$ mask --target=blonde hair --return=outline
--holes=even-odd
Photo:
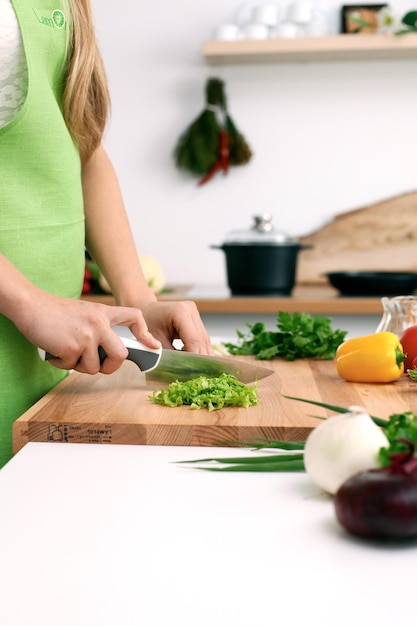
[[[71,16],[68,34],[68,60],[66,74],[66,82],[63,101],[63,112],[66,123],[71,133],[79,147],[81,156],[84,161],[88,159],[99,145],[103,135],[110,107],[110,99],[106,74],[95,36],[91,9],[89,0],[63,0]]]

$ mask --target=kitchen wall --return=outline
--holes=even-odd
[[[273,213],[276,226],[292,235],[302,235],[314,231],[337,214],[399,194],[417,189],[417,60],[339,62],[208,67],[201,53],[202,43],[220,23],[233,21],[237,11],[244,3],[233,0],[119,0],[115,2],[92,1],[98,37],[107,68],[113,102],[112,115],[105,142],[117,170],[138,250],[155,256],[160,262],[169,282],[200,285],[226,285],[223,251],[210,249],[210,245],[222,242],[228,230],[249,227],[254,214],[266,211]],[[196,180],[175,169],[172,153],[179,136],[203,110],[205,82],[209,76],[217,76],[225,81],[230,114],[253,149],[254,157],[248,165],[232,168],[227,177],[219,175],[204,187],[196,187]],[[332,0],[320,0],[322,9],[337,23],[340,5]],[[403,0],[393,5],[402,13],[414,6]]]

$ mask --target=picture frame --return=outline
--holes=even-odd
[[[362,4],[358,4],[354,5],[343,5],[341,9],[341,32],[345,34],[371,34],[376,32],[378,24],[377,19],[378,12],[383,8],[390,6],[387,4],[370,4],[366,5]],[[351,19],[353,16],[370,25],[363,25]]]

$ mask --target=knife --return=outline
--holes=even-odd
[[[128,327],[116,326],[112,329],[121,339],[128,351],[127,360],[133,361],[141,371],[145,373],[148,380],[169,384],[174,381],[186,381],[201,375],[216,377],[223,373],[232,374],[241,382],[247,383],[262,379],[272,374],[273,370],[261,366],[240,361],[233,358],[201,355],[180,350],[159,348],[155,349],[149,348],[138,341]],[[38,353],[43,360],[49,360],[56,357],[38,347]],[[101,363],[108,356],[100,345],[98,351]]]

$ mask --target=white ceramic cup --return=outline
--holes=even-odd
[[[275,37],[280,38],[294,38],[300,36],[300,29],[298,25],[294,23],[290,22],[282,22],[277,25],[275,32]]]
[[[242,30],[242,34],[245,39],[253,39],[260,40],[267,39],[270,33],[269,29],[266,25],[258,23],[250,23],[245,26]]]
[[[306,25],[305,30],[305,35],[312,37],[320,37],[325,36],[331,34],[331,28],[328,20],[325,15],[320,13],[316,13],[313,17],[311,21]]]
[[[271,28],[275,27],[278,22],[279,16],[279,8],[277,4],[269,3],[264,3],[257,6],[255,6],[252,12],[252,17],[251,22],[259,24],[263,24],[268,27]]]
[[[212,36],[214,40],[219,40],[230,41],[234,40],[241,39],[242,35],[241,31],[238,25],[231,23],[223,24],[217,27],[214,31]]]
[[[312,20],[314,11],[314,7],[313,3],[308,0],[296,0],[288,6],[287,11],[286,17],[288,21],[303,25],[308,24]]]

